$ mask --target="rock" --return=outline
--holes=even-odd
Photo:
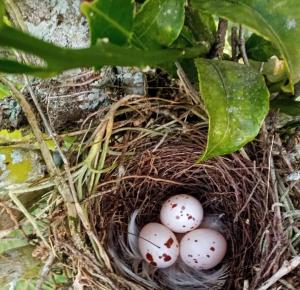
[[[80,12],[80,0],[42,0],[44,1],[36,0],[16,0],[15,3],[19,8],[24,21],[30,33],[38,37],[64,47],[80,48],[87,47],[89,43],[88,38],[89,40],[88,26],[87,22]]]
[[[105,107],[110,105],[110,94],[112,94],[111,88],[113,85],[115,80],[115,76],[111,68],[106,67],[99,72],[95,72],[91,70],[77,70],[65,73],[54,78],[43,80],[35,79],[31,84],[33,91],[37,98],[44,112],[47,116],[53,129],[60,131],[73,127],[78,127],[78,122],[80,123],[91,113],[96,111],[101,107]],[[30,97],[29,93],[27,91],[28,97]]]
[[[143,96],[147,94],[146,83],[146,79],[145,75],[142,71],[137,68],[121,67],[117,67],[117,80],[119,81],[120,85],[123,90],[125,95],[141,95]]]
[[[0,129],[9,129],[18,128],[22,123],[24,119],[24,115],[23,114],[20,106],[18,102],[14,98],[10,97],[6,97],[6,98],[0,100]]]

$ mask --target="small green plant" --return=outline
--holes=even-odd
[[[90,24],[91,42],[89,49],[71,49],[59,47],[31,36],[10,26],[3,21],[5,10],[4,2],[0,2],[0,46],[15,49],[38,57],[43,60],[45,65],[37,66],[6,59],[0,59],[0,71],[6,73],[22,73],[45,77],[51,76],[66,70],[79,67],[100,67],[106,65],[135,66],[159,66],[173,72],[175,61],[185,67],[191,67],[191,63],[195,65],[194,74],[197,74],[200,90],[200,94],[209,118],[209,127],[207,148],[200,160],[204,160],[216,156],[233,152],[255,138],[269,109],[269,100],[270,90],[293,92],[294,85],[300,81],[300,8],[298,0],[277,1],[271,0],[147,0],[140,4],[132,0],[96,0],[83,2],[80,8]],[[218,16],[238,24],[244,25],[254,33],[244,47],[249,53],[243,64],[237,63],[238,57],[230,61],[211,59],[211,52],[217,42],[217,35],[213,16]],[[262,61],[266,61],[274,54],[284,60],[285,65],[276,81],[263,77],[268,74],[267,69],[262,69]],[[299,107],[299,102],[292,102],[291,106]],[[276,106],[281,106],[277,101]]]

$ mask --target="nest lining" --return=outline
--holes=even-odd
[[[161,142],[161,138],[151,138],[134,143],[135,156],[124,161],[113,173],[107,174],[104,180],[99,186],[98,191],[103,193],[101,199],[93,200],[89,205],[91,223],[103,244],[107,253],[112,259],[112,267],[117,274],[114,279],[120,289],[179,289],[184,286],[188,289],[243,289],[243,285],[247,280],[250,284],[250,289],[254,289],[265,279],[275,271],[283,258],[287,244],[283,231],[272,208],[275,201],[273,189],[269,181],[269,169],[265,154],[260,154],[256,150],[255,159],[250,161],[238,154],[217,158],[201,164],[195,164],[203,150],[205,142],[205,132],[199,132],[198,128],[187,133],[182,132]],[[159,212],[162,202],[169,197],[178,193],[191,194],[200,200],[208,214],[222,216],[222,221],[229,248],[225,261],[226,265],[226,281],[223,281],[225,272],[219,273],[217,268],[213,273],[217,278],[214,285],[210,284],[209,288],[194,287],[188,288],[187,284],[171,284],[162,271],[147,267],[142,267],[133,255],[128,230],[130,219],[135,210],[140,210],[137,220],[137,227],[140,228],[148,222],[158,221]],[[187,275],[186,283],[190,279]]]

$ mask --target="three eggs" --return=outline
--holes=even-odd
[[[139,235],[139,250],[144,259],[150,264],[158,268],[166,268],[171,266],[180,258],[188,266],[197,270],[207,270],[212,268],[219,264],[223,259],[226,253],[227,245],[225,238],[218,232],[212,229],[206,228],[199,228],[203,219],[204,213],[201,203],[195,198],[189,195],[183,194],[173,196],[163,203],[160,214],[160,219],[162,224],[156,223],[149,223],[143,227]]]

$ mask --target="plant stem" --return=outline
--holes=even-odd
[[[239,32],[239,41],[240,49],[244,63],[244,64],[249,66],[249,62],[248,59],[245,45],[244,30],[242,26],[243,25],[240,25]]]
[[[220,18],[219,20],[217,34],[216,41],[213,47],[210,55],[212,59],[213,58],[217,57],[220,59],[222,59],[225,45],[225,39],[228,25],[228,21],[226,19]]]
[[[162,49],[147,51],[134,48],[121,47],[108,43],[100,42],[90,48],[76,49],[63,48],[44,41],[11,27],[3,25],[0,30],[0,45],[12,48],[35,55],[46,61],[47,65],[42,67],[34,67],[26,65],[13,61],[0,59],[2,71],[15,73],[21,70],[21,73],[56,73],[64,70],[81,67],[91,67],[108,65],[131,66],[157,65],[162,63],[171,62],[177,59],[184,58],[194,58],[207,52],[207,48],[205,46],[182,49]]]
[[[232,61],[233,61],[237,62],[238,60],[238,49],[239,45],[237,27],[233,26],[235,27],[232,27],[231,34],[231,40],[232,56]]]

